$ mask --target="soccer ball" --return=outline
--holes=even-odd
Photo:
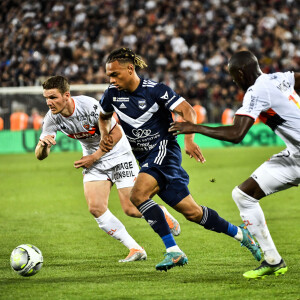
[[[35,275],[41,268],[43,264],[43,257],[41,251],[36,247],[30,244],[22,244],[14,249],[12,252],[10,260],[11,266],[14,271],[20,275],[23,276],[27,277]]]

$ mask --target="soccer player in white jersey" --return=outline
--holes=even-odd
[[[188,123],[174,123],[169,130],[176,135],[182,133],[199,133],[217,139],[234,143],[240,143],[248,131],[258,117],[276,133],[285,143],[287,148],[264,163],[254,171],[248,179],[233,189],[232,196],[239,209],[245,225],[257,240],[264,254],[264,260],[258,268],[248,271],[243,274],[245,278],[262,278],[269,275],[277,275],[284,274],[287,270],[287,266],[277,250],[269,232],[259,200],[267,195],[299,185],[300,181],[300,99],[295,90],[300,90],[300,73],[286,72],[279,72],[271,74],[264,74],[261,70],[257,59],[250,51],[242,51],[234,54],[231,58],[228,65],[230,73],[235,83],[246,92],[244,96],[242,107],[235,114],[234,124],[230,126],[210,127]]]
[[[106,146],[108,152],[102,152],[99,147],[100,139],[100,133],[98,127],[98,118],[100,110],[99,102],[95,99],[87,96],[79,96],[71,97],[69,84],[66,78],[62,76],[54,76],[43,82],[43,94],[50,109],[46,115],[44,121],[41,136],[35,150],[36,157],[40,160],[44,159],[49,155],[51,146],[56,144],[55,139],[57,131],[61,131],[69,137],[78,139],[82,146],[84,158],[74,163],[76,168],[84,167],[83,174],[84,193],[88,204],[89,210],[102,230],[120,242],[130,250],[128,256],[119,262],[128,262],[140,260],[145,260],[147,257],[145,250],[130,236],[122,223],[112,214],[108,208],[108,201],[111,188],[115,182],[122,207],[127,215],[134,217],[141,218],[141,214],[130,201],[129,196],[138,172],[138,167],[128,142],[120,126],[114,120],[108,138],[112,143],[111,147]],[[167,212],[166,207],[161,207],[170,226],[178,236],[180,230],[179,223]]]
[[[166,252],[164,260],[156,265],[157,270],[167,270],[177,266],[184,266],[188,261],[187,256],[179,247],[170,231],[159,206],[151,198],[156,194],[166,203],[184,215],[186,219],[202,226],[206,229],[225,234],[239,241],[248,248],[257,260],[261,260],[261,253],[248,230],[232,224],[220,217],[216,211],[205,206],[198,205],[193,198],[188,189],[189,177],[181,165],[182,156],[180,147],[175,138],[168,130],[172,121],[171,111],[177,113],[187,120],[196,121],[196,113],[187,101],[166,85],[139,77],[136,71],[136,67],[142,68],[147,66],[145,62],[129,48],[121,48],[113,51],[109,54],[106,63],[106,73],[109,77],[111,84],[102,97],[101,102],[101,112],[99,118],[100,129],[102,138],[108,135],[112,116],[115,111],[141,168],[133,187],[130,199],[138,209],[155,232],[159,235],[165,246]],[[185,135],[185,148],[187,153],[198,161],[205,161],[199,147],[193,140],[193,135]]]

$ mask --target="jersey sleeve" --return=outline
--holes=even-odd
[[[270,102],[268,98],[264,96],[265,92],[260,92],[256,90],[253,90],[253,87],[248,89],[248,90],[244,96],[242,107],[238,109],[235,115],[243,115],[248,116],[254,119],[254,120],[259,116],[262,111],[267,111],[270,107]]]
[[[41,139],[48,135],[54,135],[54,139],[55,138],[58,130],[57,123],[56,125],[54,118],[50,116],[49,112],[48,112],[45,117],[43,121],[42,130],[40,137],[40,139]]]
[[[295,79],[294,72],[290,71],[286,72],[284,74],[287,78],[289,82],[290,82],[293,87],[294,87],[295,83]]]
[[[100,112],[105,115],[113,113],[114,109],[111,103],[111,98],[108,91],[109,91],[109,87],[104,93],[99,102],[100,104]]]
[[[157,84],[156,95],[157,102],[159,105],[163,105],[168,109],[172,111],[182,102],[186,100],[184,98],[180,96],[168,86],[162,83]]]

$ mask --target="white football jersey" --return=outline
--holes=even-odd
[[[82,95],[78,96],[72,97],[72,101],[74,101],[75,107],[71,116],[65,117],[60,114],[55,115],[49,110],[44,119],[41,136],[40,137],[41,139],[47,135],[52,135],[56,136],[57,131],[60,131],[69,137],[78,140],[81,144],[84,156],[94,153],[99,148],[100,136],[98,125],[98,119],[100,111],[100,104],[95,98]],[[124,154],[131,150],[129,143],[123,131],[122,130],[123,135],[119,142],[114,147],[111,151],[105,154],[101,159],[110,159]],[[112,118],[112,129],[116,124],[116,120]]]
[[[278,73],[268,74],[263,74],[257,78],[253,86],[249,87],[244,97],[242,106],[236,113],[236,115],[245,115],[256,119],[257,117],[268,126],[284,141],[291,153],[300,153],[300,100],[299,95],[294,91],[295,78],[293,72]]]

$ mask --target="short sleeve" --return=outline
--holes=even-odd
[[[40,137],[40,139],[43,139],[45,136],[50,135],[54,135],[55,138],[58,130],[58,129],[54,119],[50,116],[49,112],[48,112],[45,117],[43,121],[42,130]]]
[[[107,89],[102,96],[99,102],[100,104],[100,112],[105,115],[113,113],[114,109],[111,103],[110,97],[108,91],[110,89]]]
[[[244,96],[242,107],[238,109],[235,115],[243,115],[248,116],[254,119],[254,120],[259,116],[262,111],[267,111],[270,107],[270,101],[266,98],[268,97],[263,97],[264,93],[260,93],[256,91],[255,90],[254,92],[253,87],[248,89],[248,90]]]
[[[182,102],[186,100],[184,98],[180,96],[168,86],[162,83],[161,83],[157,85],[156,92],[157,103],[160,105],[163,105],[168,109],[172,111]]]
[[[287,78],[289,82],[290,82],[293,87],[294,87],[295,83],[295,79],[294,72],[290,71],[286,72],[284,74]]]

